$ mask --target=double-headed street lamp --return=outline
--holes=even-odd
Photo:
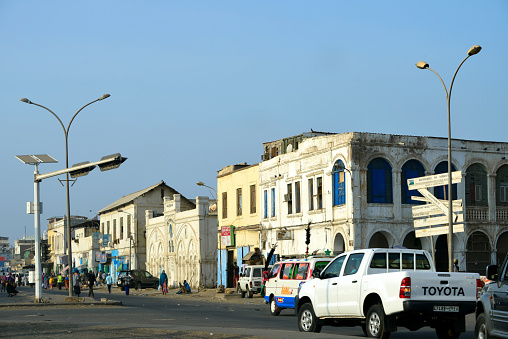
[[[456,70],[453,77],[448,91],[442,79],[438,73],[429,67],[428,62],[420,61],[415,65],[420,69],[427,69],[433,72],[440,80],[444,88],[447,102],[448,124],[448,243],[449,265],[449,271],[453,273],[453,208],[452,185],[451,142],[451,127],[450,104],[452,89],[455,78],[462,64],[471,56],[477,54],[481,51],[481,47],[479,45],[475,45],[468,50],[467,55]]]
[[[35,103],[31,101],[26,98],[21,98],[20,101],[37,106],[41,107],[49,112],[57,119],[61,126],[63,130],[65,139],[65,165],[67,170],[69,168],[68,145],[68,135],[70,127],[73,121],[78,114],[86,107],[98,101],[103,100],[111,96],[108,94],[104,94],[99,98],[86,104],[77,111],[70,120],[69,124],[65,127],[61,119],[52,111],[48,108],[42,105]],[[69,172],[66,172],[66,189],[67,211],[66,223],[67,235],[68,253],[69,277],[72,273],[72,264],[71,233],[70,203]],[[72,296],[73,291],[72,284],[72,279],[69,279],[69,296]]]

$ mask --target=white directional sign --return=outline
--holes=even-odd
[[[408,188],[410,190],[419,189],[438,186],[447,185],[448,183],[448,173],[441,174],[427,176],[414,178],[407,180]],[[452,184],[461,182],[462,176],[461,171],[453,171],[452,174]]]
[[[431,236],[435,235],[448,234],[448,226],[441,226],[439,227],[432,228],[416,229],[415,232],[415,236],[418,237],[424,237]],[[453,229],[453,233],[464,232],[464,224],[454,224]]]
[[[447,224],[448,222],[448,216],[439,216],[437,217],[432,217],[419,219],[415,219],[414,222],[414,227],[417,228],[426,227],[434,225],[438,225]],[[453,223],[463,223],[463,214],[456,214],[453,218]]]
[[[412,207],[412,212],[413,218],[418,218],[428,216],[436,215],[445,213],[443,211],[433,204],[426,204],[424,205],[420,205]],[[462,200],[453,200],[453,213],[462,213]],[[448,201],[440,200],[447,208],[448,206]]]

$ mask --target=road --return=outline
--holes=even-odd
[[[307,338],[365,338],[360,327],[346,328],[323,327],[322,333],[311,334],[298,332],[296,318],[290,310],[284,310],[279,317],[271,316],[268,309],[260,297],[249,299],[235,299],[209,301],[203,298],[164,296],[154,291],[147,290],[127,296],[116,289],[113,294],[106,294],[103,288],[95,292],[97,298],[105,297],[123,302],[123,306],[107,306],[59,305],[28,307],[5,307],[1,309],[0,324],[0,331],[3,337],[16,337],[59,338],[80,336],[88,338],[122,338],[145,337],[186,338],[288,338],[292,339]],[[415,332],[410,332],[404,329],[392,334],[390,338],[409,338],[414,339],[437,338],[434,331],[428,327]],[[473,339],[474,318],[471,314],[467,319],[467,332],[461,335],[461,339]],[[45,291],[44,295],[65,294],[69,292],[56,290]],[[21,287],[21,293],[33,293],[33,289]]]

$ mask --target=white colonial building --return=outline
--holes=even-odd
[[[312,132],[298,136],[264,144],[263,161],[259,164],[260,182],[261,229],[259,239],[261,249],[267,253],[274,243],[278,243],[277,253],[284,257],[300,256],[306,252],[306,228],[310,224],[311,234],[309,253],[336,253],[359,248],[404,246],[410,248],[421,248],[431,251],[431,237],[415,238],[411,206],[421,203],[410,198],[418,193],[408,190],[406,179],[447,172],[447,139],[443,138],[363,133],[332,134]],[[453,199],[462,199],[465,218],[465,232],[453,234],[454,257],[459,259],[461,269],[483,273],[486,265],[502,259],[508,250],[508,176],[507,143],[482,141],[452,140],[452,169],[462,171],[462,182],[453,186]],[[446,235],[433,236],[437,267],[447,271],[448,254]],[[445,199],[442,186],[430,189],[438,199]]]
[[[163,214],[154,215],[153,211],[146,211],[146,223],[147,255],[146,266],[148,271],[157,276],[165,269],[168,277],[168,283],[169,287],[175,287],[184,280],[188,281],[192,288],[205,287],[211,288],[216,286],[217,278],[217,221],[216,204],[207,197],[197,197],[195,203],[189,205],[189,201],[179,194],[175,194],[171,197],[165,197]]]

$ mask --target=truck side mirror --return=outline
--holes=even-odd
[[[321,271],[319,269],[315,269],[312,273],[312,277],[315,278],[320,278]]]
[[[488,265],[486,269],[486,275],[487,279],[495,281],[498,277],[498,266],[496,265]]]

